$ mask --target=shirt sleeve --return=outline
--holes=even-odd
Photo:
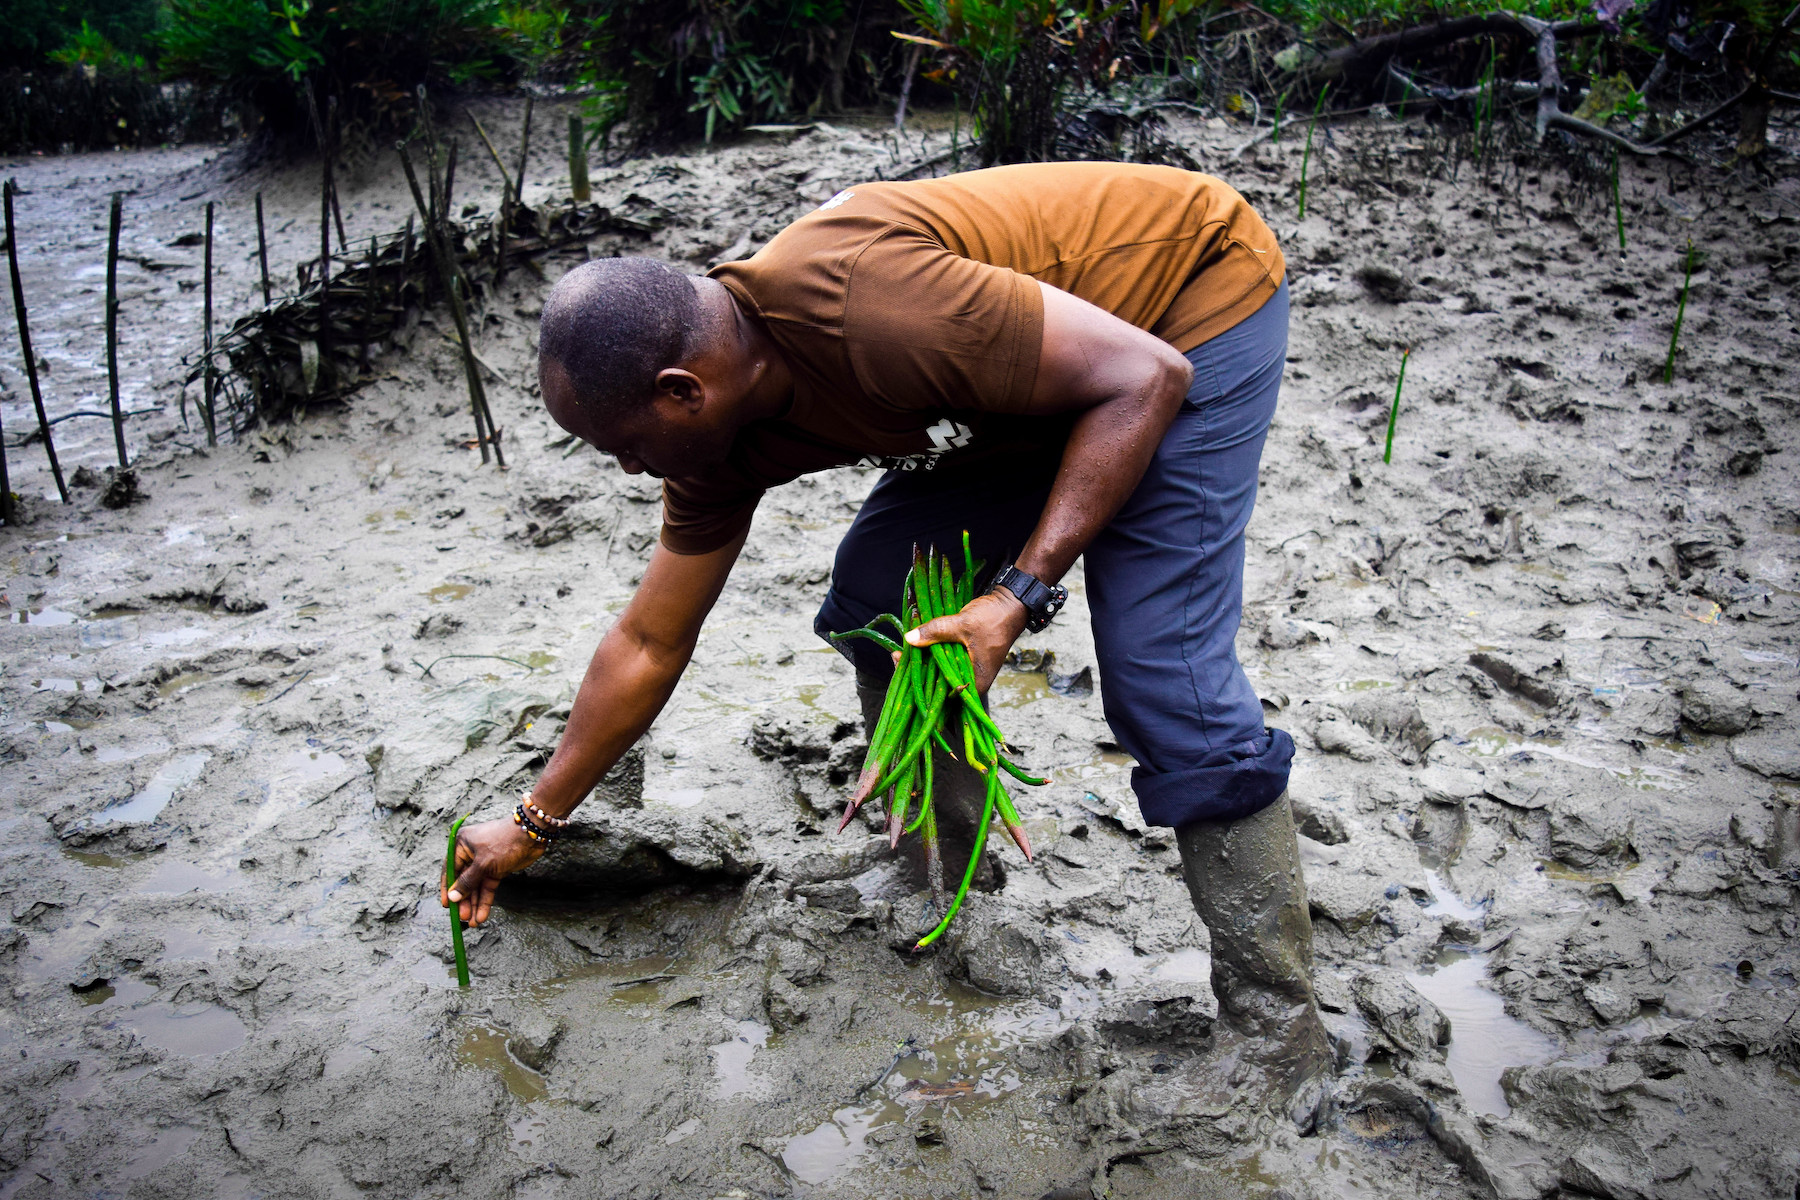
[[[974,410],[1007,413],[1023,413],[1032,395],[1043,335],[1043,304],[1038,282],[1027,275],[959,256],[922,231],[900,226],[870,242],[855,261],[847,289],[843,333],[845,349],[863,390],[876,402],[907,410]]]
[[[662,544],[672,552],[684,555],[706,554],[728,545],[749,527],[763,493],[761,487],[726,476],[717,478],[667,478],[663,485],[664,518],[660,538]]]

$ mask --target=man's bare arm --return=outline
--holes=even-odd
[[[705,619],[720,594],[745,540],[741,534],[732,544],[705,555],[679,555],[657,545],[637,593],[593,655],[558,746],[533,792],[534,803],[555,817],[571,813],[626,750],[648,729],[671,695],[692,654]],[[440,903],[459,902],[464,919],[478,925],[487,919],[499,880],[540,857],[542,852],[508,817],[462,829],[455,858],[459,874],[450,888],[440,888]]]
[[[1028,411],[1043,415],[1079,411],[1041,519],[1016,561],[1018,568],[1050,584],[1059,580],[1133,493],[1176,414],[1191,381],[1192,369],[1185,356],[1160,339],[1068,293],[1040,283],[1044,304],[1044,334],[1036,379]],[[960,614],[933,622],[908,637],[916,642],[961,641],[968,645],[976,667],[978,686],[986,691],[1010,647],[1025,627],[1025,607],[1002,589],[978,598]]]

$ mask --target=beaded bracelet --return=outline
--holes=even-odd
[[[533,794],[528,792],[521,794],[521,802],[530,817],[549,830],[560,831],[567,828],[571,823],[569,819],[552,816],[535,804]]]
[[[515,824],[519,825],[529,839],[542,844],[547,849],[557,840],[555,836],[538,827],[526,814],[524,805],[522,801],[515,809],[513,816]]]

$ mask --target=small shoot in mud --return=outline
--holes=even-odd
[[[1685,316],[1685,307],[1687,302],[1695,260],[1695,256],[1692,239],[1688,238],[1685,256],[1684,280],[1680,294],[1665,367],[1663,381],[1666,385],[1672,383],[1674,366],[1680,336]]]
[[[1297,214],[1296,219],[1304,221],[1308,188],[1308,173],[1312,144],[1318,121],[1330,89],[1328,84],[1321,92],[1315,104],[1312,121],[1309,125],[1303,155],[1300,175]]]
[[[1401,396],[1407,363],[1410,357],[1411,347],[1403,351],[1395,393],[1388,422],[1383,460],[1385,464],[1391,463],[1391,458]]]
[[[463,933],[463,923],[460,916],[460,902],[452,900],[448,905],[455,965],[459,988],[469,988],[470,982]],[[468,819],[466,815],[454,823],[449,832],[444,875],[446,889],[452,888],[456,880],[455,860],[458,833],[462,824]]]

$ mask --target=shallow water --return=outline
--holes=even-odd
[[[97,816],[96,821],[127,824],[148,822],[156,819],[178,791],[198,779],[211,755],[201,752],[177,756],[159,770],[146,787],[129,800],[102,810]]]
[[[1504,998],[1486,986],[1488,955],[1447,949],[1430,970],[1406,975],[1409,983],[1442,1011],[1451,1023],[1451,1040],[1446,1052],[1449,1070],[1469,1110],[1505,1118],[1511,1110],[1499,1084],[1505,1068],[1543,1063],[1554,1057],[1558,1048],[1555,1041],[1506,1013]]]

